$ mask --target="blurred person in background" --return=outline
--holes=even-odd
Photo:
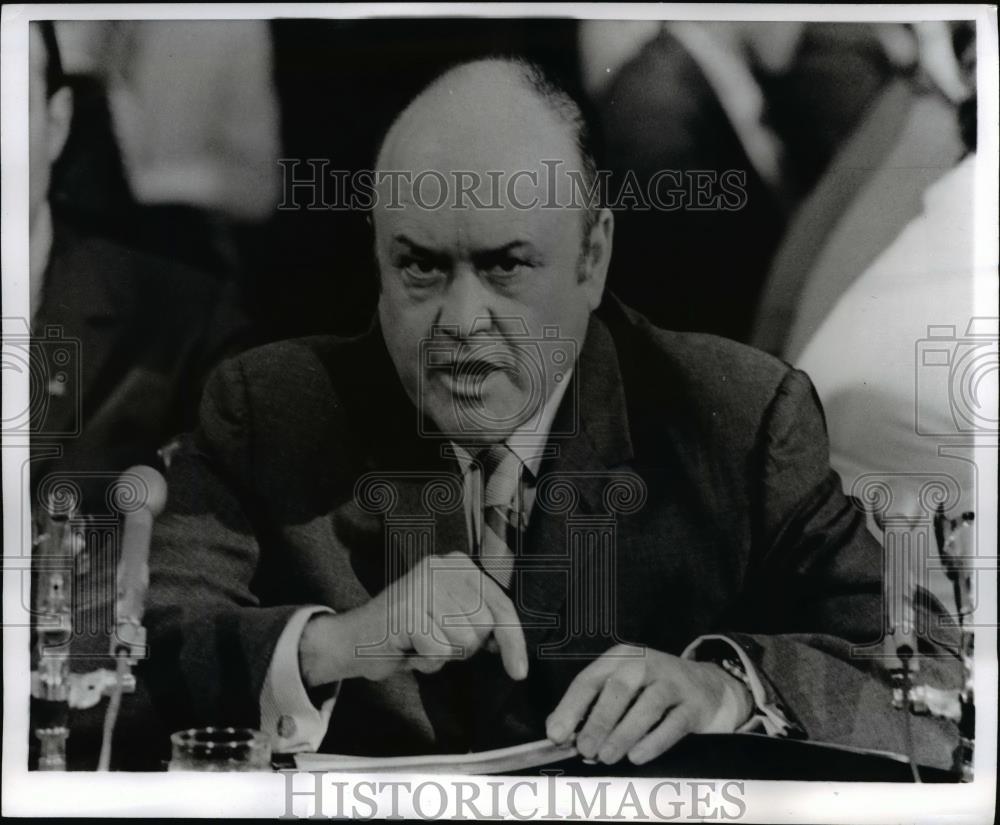
[[[957,109],[968,96],[968,86],[959,73],[951,43],[952,33],[944,22],[931,22],[912,25],[878,25],[875,30],[893,67],[893,75],[872,101],[806,197],[797,208],[771,264],[756,309],[750,344],[794,362],[842,293],[867,269],[905,226],[921,212],[924,191],[953,167],[964,151]],[[957,26],[953,34],[960,39],[968,34],[966,27]]]
[[[101,231],[156,254],[208,271],[220,278],[239,278],[251,253],[246,249],[248,236],[274,213],[279,190],[279,124],[270,35],[267,21],[122,21],[60,21],[58,30],[66,67],[78,101],[73,133],[57,170],[53,199],[100,222]]]
[[[841,296],[799,356],[796,365],[811,374],[826,411],[831,441],[831,462],[842,478],[845,492],[857,495],[867,479],[886,479],[892,494],[887,514],[930,519],[928,500],[921,501],[921,488],[933,479],[946,479],[948,512],[981,511],[985,505],[971,447],[983,433],[996,432],[998,387],[997,320],[976,315],[993,314],[998,301],[996,215],[977,226],[975,206],[992,187],[986,176],[978,172],[975,150],[975,95],[968,92],[957,113],[965,143],[965,157],[922,192],[922,209]],[[938,77],[959,76],[965,89],[974,88],[975,41],[970,29],[956,28],[954,42],[960,53],[950,55],[951,66],[934,69]],[[951,587],[942,576],[933,582],[936,594],[947,604],[952,603]],[[882,532],[873,519],[868,524],[877,537]],[[932,60],[941,61],[940,53],[932,52]]]
[[[816,179],[836,147],[889,75],[889,65],[870,26],[808,24],[792,22],[588,21],[581,25],[580,44],[584,84],[595,102],[605,139],[606,162],[616,183],[634,174],[643,188],[662,169],[689,175],[702,171],[718,176],[732,169],[745,175],[743,203],[735,209],[701,209],[691,202],[674,211],[622,209],[618,225],[625,252],[613,262],[610,283],[621,296],[667,328],[712,332],[741,340],[748,339],[756,300],[773,254],[784,232],[788,213]]]
[[[52,172],[71,133],[73,96],[64,76],[54,25],[47,20],[31,26],[29,58],[29,240],[32,379],[30,391],[32,406],[45,412],[32,420],[30,486],[33,506],[37,507],[52,486],[67,482],[78,487],[80,515],[109,516],[109,489],[121,471],[134,464],[160,465],[158,451],[193,423],[204,377],[220,358],[239,349],[246,333],[245,320],[228,286],[209,275],[140,251],[95,233],[91,226],[54,207],[49,196]],[[113,614],[116,541],[105,546],[80,548],[75,562],[74,627],[97,631],[75,634],[72,644],[73,668],[86,672],[98,668],[107,654]],[[75,719],[68,751],[72,766],[95,766],[103,709],[95,708]],[[71,353],[68,363],[53,355],[59,350]]]
[[[746,49],[747,59],[765,100],[765,120],[781,140],[783,177],[792,210],[809,193],[843,143],[896,70],[883,42],[878,24],[775,22],[744,21],[736,25]]]

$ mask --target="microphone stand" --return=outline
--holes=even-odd
[[[73,630],[70,597],[72,582],[74,540],[71,525],[77,502],[71,501],[67,507],[59,507],[51,497],[43,506],[39,517],[33,525],[35,532],[33,539],[33,565],[35,569],[35,641],[36,666],[31,675],[31,700],[35,727],[34,732],[40,743],[38,770],[61,771],[66,769],[66,741],[69,735],[70,682],[69,648]]]
[[[135,678],[133,670],[139,659],[145,658],[147,654],[146,641],[146,630],[142,624],[141,613],[134,611],[117,615],[115,635],[111,642],[111,654],[116,660],[116,669],[112,679],[107,682],[104,694],[109,696],[109,702],[104,721],[102,743],[97,769],[100,773],[109,770],[114,729],[116,724],[123,693],[132,693],[135,689]],[[119,582],[118,605],[122,603],[122,574],[119,570]]]
[[[72,591],[77,547],[82,539],[76,501],[72,500],[60,507],[51,499],[41,506],[33,522],[33,549],[35,664],[31,674],[31,717],[34,721],[34,733],[41,744],[37,768],[43,771],[63,771],[67,769],[66,744],[71,732],[71,711],[92,707],[115,690],[128,693],[135,690],[135,680],[129,673],[117,674],[104,668],[86,673],[72,673],[69,666],[73,625]]]
[[[115,671],[104,668],[81,674],[70,672],[69,661],[73,624],[71,597],[77,543],[81,541],[76,498],[46,500],[33,524],[33,570],[35,626],[35,666],[31,675],[31,699],[35,733],[40,742],[39,770],[66,771],[66,742],[70,734],[70,710],[92,708],[106,696],[110,699],[105,721],[98,771],[109,770],[112,738],[123,694],[135,692],[136,682],[132,670],[138,660],[147,657],[146,634],[142,621],[148,577],[148,554],[153,521],[163,510],[166,499],[166,484],[161,475],[151,467],[137,466],[125,471],[119,480],[121,501],[140,503],[126,514],[121,534],[122,555],[116,572],[115,629],[109,652],[115,663]]]
[[[127,469],[120,480],[122,500],[134,499],[134,486],[136,481],[142,489],[138,507],[131,510],[126,517],[122,532],[122,553],[116,573],[115,632],[110,644],[110,654],[116,662],[115,674],[108,684],[110,698],[104,721],[101,749],[97,771],[109,771],[113,736],[123,693],[132,692],[136,689],[133,669],[137,662],[147,656],[146,631],[142,623],[149,577],[148,560],[153,523],[166,506],[166,484],[161,474],[150,467],[140,465]]]
[[[974,676],[974,636],[966,622],[971,610],[971,566],[974,514],[970,512],[963,513],[960,519],[948,519],[939,505],[934,518],[934,529],[938,552],[949,579],[953,582],[960,634],[960,658],[962,666],[962,686],[956,689],[944,689],[921,683],[913,684],[920,667],[916,647],[897,640],[896,652],[897,666],[892,669],[893,689],[893,707],[918,715],[927,715],[955,722],[959,730],[959,743],[953,754],[953,768],[965,782],[972,781],[975,731]]]

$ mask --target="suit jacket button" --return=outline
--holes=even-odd
[[[279,737],[286,739],[294,736],[297,729],[296,723],[293,717],[289,715],[281,715],[278,721],[277,730]]]

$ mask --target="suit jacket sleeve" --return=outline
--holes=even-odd
[[[151,654],[144,667],[151,691],[174,726],[213,724],[259,725],[261,691],[276,644],[289,619],[302,605],[261,606],[251,587],[259,571],[260,548],[249,514],[256,512],[245,384],[239,360],[225,362],[209,381],[202,403],[199,427],[174,456],[168,476],[169,506],[155,528],[150,563],[150,585],[146,618]]]
[[[882,549],[866,529],[862,513],[842,492],[839,476],[830,469],[828,442],[821,407],[809,380],[802,371],[790,370],[781,383],[765,417],[758,439],[758,465],[750,477],[756,480],[754,526],[756,550],[747,573],[746,598],[734,619],[742,632],[726,634],[741,645],[766,681],[772,699],[811,739],[906,753],[902,713],[891,709],[891,687],[884,660],[879,658],[885,611]],[[955,727],[931,718],[912,718],[917,761],[947,767],[955,740]],[[936,686],[955,686],[958,672],[953,639],[937,643],[924,641],[922,677]],[[941,609],[927,598],[920,608],[939,615]],[[944,632],[931,621],[931,636],[944,637]]]

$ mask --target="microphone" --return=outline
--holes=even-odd
[[[71,594],[73,578],[73,558],[76,540],[73,528],[79,502],[78,490],[68,483],[42,497],[33,521],[32,572],[35,641],[31,685],[31,718],[40,746],[38,769],[44,771],[66,771],[66,741],[70,734],[69,721],[71,678],[69,663],[69,648],[73,633]]]
[[[115,611],[116,625],[110,644],[110,655],[116,659],[116,677],[105,716],[101,747],[97,770],[101,773],[110,769],[113,735],[124,692],[135,690],[130,667],[147,654],[145,629],[142,625],[148,581],[148,562],[153,524],[165,507],[167,496],[167,485],[162,475],[150,466],[136,465],[124,471],[113,492],[114,500],[120,502],[139,501],[139,506],[127,513],[122,530],[122,550],[117,570]]]
[[[887,604],[886,631],[882,644],[891,681],[892,705],[895,709],[904,710],[907,715],[904,721],[906,738],[909,743],[909,714],[914,707],[914,683],[920,673],[920,661],[918,640],[924,621],[918,601],[918,589],[926,590],[925,582],[927,567],[926,552],[918,538],[919,519],[908,516],[889,516],[882,519],[884,558],[884,592]],[[912,749],[908,744],[906,749],[908,754],[912,754]]]
[[[136,499],[137,486],[142,500],[141,506],[125,515],[122,536],[122,550],[117,571],[116,590],[116,630],[111,642],[111,656],[122,656],[133,659],[145,656],[145,632],[142,624],[148,580],[148,561],[153,524],[165,507],[167,496],[167,485],[162,475],[150,466],[138,465],[125,470],[114,492],[120,500]]]
[[[960,622],[966,620],[972,611],[972,578],[973,567],[971,563],[974,552],[974,537],[975,517],[973,512],[967,511],[957,520],[950,520],[942,516],[940,520],[935,521],[938,540],[938,550],[945,567],[948,578],[953,582],[956,605]]]

